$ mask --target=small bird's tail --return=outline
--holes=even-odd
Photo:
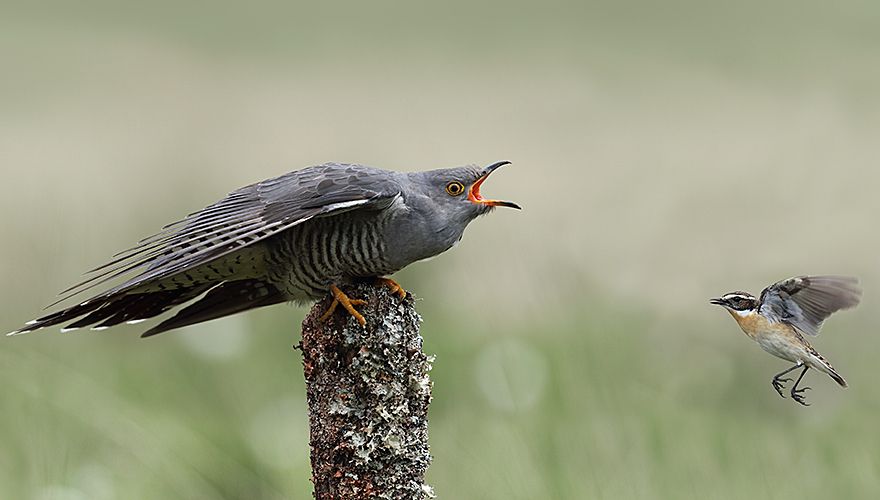
[[[845,388],[849,386],[848,385],[845,379],[840,375],[832,368],[828,373],[831,378],[837,382],[840,386]]]
[[[848,385],[846,381],[833,367],[824,357],[814,350],[811,352],[813,359],[813,363],[807,363],[813,366],[813,368],[817,369],[827,374],[842,387],[846,388]]]

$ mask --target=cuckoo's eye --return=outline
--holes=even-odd
[[[451,196],[458,196],[464,193],[466,187],[462,183],[457,181],[453,181],[446,185],[446,192]]]

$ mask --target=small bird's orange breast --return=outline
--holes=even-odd
[[[753,312],[746,315],[739,315],[736,311],[728,310],[731,315],[737,322],[746,335],[754,339],[758,334],[771,328],[769,321],[761,315]]]
[[[753,311],[741,314],[737,311],[729,310],[730,314],[737,322],[746,335],[759,344],[763,350],[780,358],[793,362],[808,362],[813,358],[812,354],[813,350],[809,344],[793,326],[782,322],[774,322]]]

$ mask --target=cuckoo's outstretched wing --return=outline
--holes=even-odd
[[[388,173],[360,165],[330,163],[296,171],[238,189],[219,201],[163,228],[159,233],[140,241],[137,245],[115,256],[114,260],[91,271],[92,277],[62,292],[63,300],[114,278],[134,272],[141,271],[110,291],[115,292],[130,289],[147,282],[163,279],[185,270],[204,264],[274,235],[312,218],[357,209],[380,209],[388,206],[400,192],[396,183],[390,181]]]
[[[61,293],[66,295],[56,303],[116,278],[125,279],[123,283],[75,305],[34,320],[9,335],[15,335],[75,320],[67,329],[73,329],[93,325],[97,329],[153,317],[208,292],[203,299],[171,319],[148,331],[150,335],[174,328],[284,301],[286,297],[272,286],[257,279],[195,283],[190,286],[146,290],[140,286],[156,283],[225,256],[313,218],[331,215],[351,210],[379,210],[389,206],[400,193],[399,186],[388,172],[362,166],[332,163],[296,171],[236,190],[221,200],[166,227],[159,233],[141,241],[134,247],[116,255],[114,260],[91,271],[93,276]]]
[[[772,320],[790,324],[805,334],[813,336],[818,334],[825,319],[836,311],[853,307],[859,303],[861,296],[857,278],[841,276],[800,276],[778,282],[763,290],[760,297],[759,311]]]

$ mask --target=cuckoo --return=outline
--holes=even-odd
[[[142,334],[146,336],[277,303],[316,301],[331,293],[334,299],[324,318],[328,318],[340,306],[363,325],[365,320],[355,307],[364,302],[347,296],[340,287],[361,280],[373,280],[405,297],[406,292],[388,276],[414,262],[435,256],[458,244],[468,223],[496,207],[520,208],[516,203],[483,198],[480,187],[491,173],[510,162],[497,162],[483,168],[473,166],[407,173],[390,171],[354,164],[330,163],[298,170],[236,190],[219,201],[168,226],[90,272],[86,280],[64,291],[60,302],[104,284],[109,289],[66,308],[33,320],[10,336],[68,322],[62,332],[85,327],[99,330],[123,323],[138,323],[188,303],[175,314]]]

